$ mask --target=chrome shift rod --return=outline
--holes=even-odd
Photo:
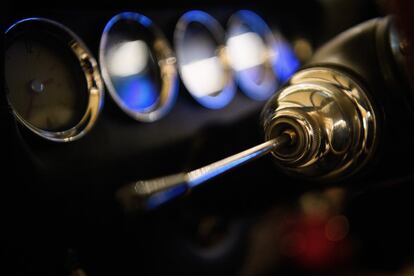
[[[186,173],[180,173],[148,180],[141,180],[126,186],[119,190],[117,196],[126,209],[134,210],[135,209],[153,209],[164,203],[185,193],[197,186],[213,178],[241,165],[265,155],[270,152],[283,146],[293,143],[295,136],[295,132],[287,130],[277,137],[241,152],[218,161]]]
[[[267,153],[272,152],[277,167],[288,174],[320,182],[337,181],[353,175],[363,168],[372,157],[374,153],[378,142],[376,113],[366,92],[356,81],[345,73],[336,69],[320,67],[315,67],[301,70],[294,75],[286,86],[269,100],[262,111],[262,124],[267,142],[206,166],[187,173],[181,173],[155,179],[136,182],[121,189],[118,194],[121,203],[128,209],[144,208],[151,209],[177,196],[210,179]]]

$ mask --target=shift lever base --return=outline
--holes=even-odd
[[[322,67],[316,67],[300,71],[293,76],[288,85],[272,98],[266,105],[262,114],[263,125],[265,130],[266,139],[272,139],[285,129],[293,129],[297,134],[295,146],[289,147],[276,148],[272,152],[278,166],[287,173],[304,177],[311,180],[326,181],[338,180],[356,173],[371,157],[375,150],[377,142],[377,116],[365,90],[352,78],[339,70]]]

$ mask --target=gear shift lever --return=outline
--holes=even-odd
[[[183,194],[195,187],[209,180],[234,168],[265,155],[271,151],[287,145],[291,145],[295,143],[296,135],[292,130],[286,130],[276,137],[256,146],[216,162],[186,173],[180,173],[154,179],[138,181],[123,188],[118,192],[118,197],[126,209],[152,209],[171,199]]]
[[[291,80],[290,84],[269,100],[262,113],[262,119],[267,141],[259,145],[219,161],[187,173],[181,173],[149,180],[138,181],[127,186],[120,190],[118,195],[123,205],[128,209],[142,208],[151,209],[169,200],[185,193],[196,186],[214,177],[271,152],[280,168],[289,173],[321,181],[336,180],[354,173],[364,165],[371,155],[375,147],[376,141],[376,116],[368,98],[363,89],[348,76],[336,70],[325,68],[313,68],[298,72]]]

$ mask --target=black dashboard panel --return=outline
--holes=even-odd
[[[104,104],[94,127],[83,138],[67,143],[57,143],[43,139],[22,125],[13,115],[12,108],[6,100],[6,93],[2,93],[1,126],[4,140],[2,148],[7,153],[4,157],[3,195],[6,262],[14,275],[239,275],[393,273],[412,271],[414,242],[410,220],[413,208],[411,199],[413,176],[409,173],[410,163],[388,171],[379,171],[338,184],[317,184],[287,175],[276,168],[270,155],[214,179],[186,195],[150,211],[125,212],[117,197],[117,192],[132,182],[195,169],[263,142],[264,134],[260,120],[265,101],[252,100],[238,89],[231,103],[222,109],[208,109],[193,100],[180,79],[176,102],[166,116],[152,123],[138,122],[124,114],[105,89]],[[158,0],[139,2],[126,0],[95,3],[75,0],[67,2],[8,3],[4,23],[5,29],[18,20],[35,17],[49,18],[67,26],[81,38],[99,63],[99,45],[103,29],[110,18],[121,12],[135,12],[145,15],[158,25],[170,43],[174,47],[174,27],[181,15],[190,10],[202,10],[213,16],[225,28],[228,18],[239,9],[252,10],[262,17],[272,29],[277,28],[291,45],[302,64],[306,64],[314,51],[340,32],[366,20],[387,14],[385,7],[373,1],[243,1],[181,1],[167,2]]]

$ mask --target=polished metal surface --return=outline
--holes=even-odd
[[[294,129],[297,135],[295,146],[276,148],[272,152],[278,166],[284,171],[290,174],[303,177],[310,180],[325,181],[336,181],[355,173],[370,159],[378,143],[376,114],[364,89],[349,76],[342,72],[327,68],[312,68],[303,70],[294,75],[286,87],[269,100],[262,113],[263,124],[267,141],[273,139],[286,129]]]
[[[19,122],[34,133],[48,140],[56,142],[68,142],[76,140],[84,136],[94,126],[104,102],[104,89],[103,84],[96,60],[82,40],[73,32],[65,26],[55,21],[44,18],[27,18],[16,23],[6,30],[6,40],[8,35],[12,36],[15,28],[19,29],[27,27],[31,27],[30,32],[37,30],[42,31],[47,27],[50,36],[56,37],[60,38],[65,46],[69,47],[76,57],[79,63],[79,67],[83,72],[85,78],[86,84],[88,101],[86,109],[82,118],[74,127],[60,131],[52,131],[39,128],[27,121],[17,112],[13,110],[14,114]],[[31,89],[37,93],[42,93],[44,88],[44,84],[40,82],[34,81],[31,84]]]
[[[191,189],[213,178],[241,165],[258,158],[266,154],[283,146],[288,145],[295,140],[295,134],[288,130],[273,139],[234,155],[213,163],[187,173],[181,173],[148,180],[138,181],[123,188],[118,193],[119,199],[126,209],[134,209],[139,208],[148,209],[152,209],[170,200],[187,192]]]
[[[400,34],[396,26],[394,17],[386,17],[387,20],[383,20],[381,24],[385,24],[388,32],[388,36],[389,46],[390,46],[394,61],[395,61],[398,67],[399,72],[402,76],[407,82],[411,89],[414,90],[414,75],[413,77],[414,72],[410,73],[409,60],[408,42],[404,36]]]

